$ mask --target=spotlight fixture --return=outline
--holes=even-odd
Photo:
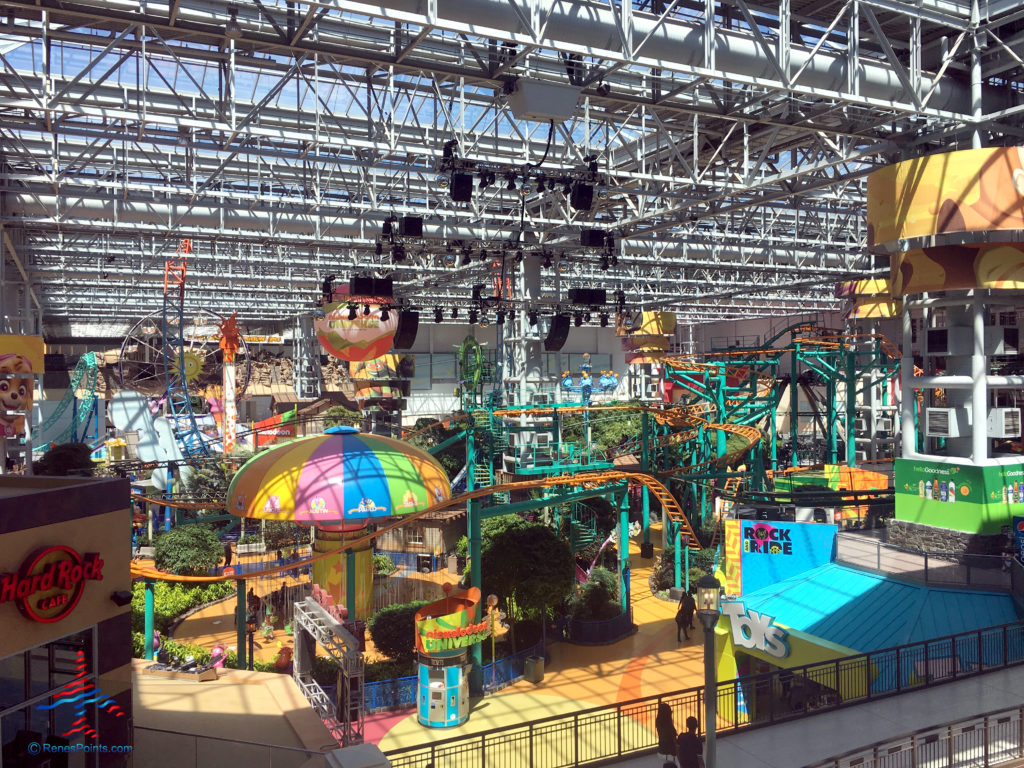
[[[592,318],[592,315],[590,311],[586,311],[583,316],[583,320],[587,323],[591,322]]]
[[[442,323],[443,319],[442,309],[439,307],[435,307],[434,312],[434,321],[436,325]]]
[[[517,264],[521,264],[523,260],[523,254],[522,250],[517,250],[517,251],[515,255],[515,263]]]
[[[457,319],[459,312],[458,307],[453,307],[451,314],[452,319]]]
[[[564,259],[560,259],[558,263],[557,268],[560,273],[566,273],[569,269],[569,262]]]
[[[450,250],[448,250],[443,257],[443,265],[447,268],[452,268],[456,266],[457,260],[455,254]]]
[[[435,181],[439,189],[447,189],[449,185],[449,179],[446,175],[440,174],[436,176]]]
[[[542,175],[538,177],[537,184],[537,191],[542,192],[546,191],[545,179],[546,178]]]
[[[547,251],[544,255],[543,266],[545,268],[551,268],[552,264],[552,255]]]
[[[609,320],[609,315],[606,313],[600,313],[600,327],[604,328],[608,326]]]
[[[528,179],[524,179],[521,185],[520,190],[521,195],[525,197],[532,193],[532,186]]]
[[[600,266],[601,270],[606,271],[609,269],[609,257],[606,255],[602,255],[600,262]]]
[[[109,277],[109,273],[108,273],[105,271],[104,270],[101,274],[101,279],[108,279]]]
[[[114,263],[116,259],[114,255],[108,254],[105,258],[105,262],[109,264]]]
[[[530,326],[536,326],[538,321],[538,314],[536,310],[532,310],[528,312],[528,321]]]
[[[364,304],[362,314],[365,316],[369,315],[371,311],[370,305],[368,304]]]
[[[387,307],[382,307],[380,313],[380,318],[381,322],[386,322],[389,318],[389,312]]]
[[[233,6],[229,8],[229,19],[224,28],[224,33],[227,38],[231,40],[240,40],[243,36],[243,32],[237,20],[237,8]]]
[[[496,312],[496,324],[502,325],[505,321],[505,313],[502,309]]]
[[[488,187],[495,183],[495,174],[491,171],[485,171],[480,172],[478,188],[483,189]]]
[[[489,257],[488,258],[488,253],[486,249],[481,249],[479,258],[481,262],[487,262]]]
[[[382,255],[383,249],[383,245],[381,241],[377,241],[375,248],[375,252],[378,256]]]
[[[357,315],[357,307],[353,304],[348,304],[348,320],[355,320]]]
[[[613,266],[614,267],[618,265],[618,258],[617,254],[613,253],[612,253],[610,257],[610,262],[612,267]]]
[[[609,196],[609,191],[607,187],[602,185],[598,188],[597,193],[598,199],[603,200],[607,200]]]
[[[403,262],[406,257],[406,250],[404,245],[400,244],[395,244],[392,249],[392,260],[396,263]]]
[[[473,325],[477,324],[479,317],[477,309],[473,308],[469,310],[469,324]]]
[[[610,93],[610,86],[602,81],[595,89],[596,95],[603,97],[607,97]]]
[[[561,181],[563,185],[562,190],[563,195],[567,196],[571,196],[573,186],[571,180],[572,179],[565,179]]]
[[[575,312],[573,318],[574,326],[579,328],[582,324],[582,316],[580,312]]]
[[[517,187],[514,173],[507,173],[505,177],[507,182],[506,189],[512,191],[516,190]]]

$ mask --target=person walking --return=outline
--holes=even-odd
[[[685,635],[686,641],[690,639],[689,634],[689,630],[694,629],[693,620],[696,606],[695,601],[688,592],[684,592],[680,598],[675,619],[677,626],[677,642],[682,642],[680,634]]]
[[[232,550],[230,542],[226,542],[224,546],[224,566],[225,568],[231,565],[232,557]]]
[[[658,754],[662,759],[662,768],[666,766],[676,766],[677,734],[669,704],[659,701],[655,723],[658,740]]]
[[[695,717],[691,716],[686,719],[686,731],[680,734],[677,739],[677,752],[678,764],[680,768],[704,768],[703,745],[701,738],[697,734],[698,721]]]

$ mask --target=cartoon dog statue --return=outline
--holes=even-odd
[[[29,376],[25,378],[17,377],[8,377],[0,378],[0,436],[13,437],[25,433],[25,418],[21,415],[6,414],[6,411],[31,411],[33,394],[33,379]],[[31,364],[24,356],[16,354],[2,354],[0,358],[0,374],[32,374]]]

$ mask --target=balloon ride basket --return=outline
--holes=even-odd
[[[450,656],[441,657],[419,654],[417,717],[420,724],[435,728],[447,728],[462,725],[469,717],[469,667],[467,663],[468,649],[463,649]]]

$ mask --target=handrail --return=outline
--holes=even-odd
[[[954,745],[953,737],[979,733],[977,726],[981,722],[985,738],[983,750],[987,759],[980,765],[989,766],[994,756],[999,763],[1019,757],[1024,747],[1024,737],[1021,732],[1024,722],[1024,705],[989,712],[923,728],[888,739],[872,743],[803,767],[806,768],[838,768],[842,765],[856,764],[860,768],[874,768],[896,764],[899,753],[917,751],[921,745],[938,743],[928,754],[930,768],[944,768],[948,766],[973,764]],[[969,739],[965,745],[971,753],[979,749],[977,739]],[[990,750],[991,741],[997,741],[999,754],[993,755]],[[997,738],[992,738],[993,725],[998,729]],[[934,762],[936,758],[946,758],[946,762]],[[944,730],[947,744],[941,743]]]
[[[249,739],[234,739],[225,737],[208,735],[163,728],[158,728],[134,724],[133,731],[148,731],[156,733],[220,742],[292,752],[302,753],[307,756],[323,755],[340,748],[337,743],[329,743],[318,749],[298,747],[260,742]]]

